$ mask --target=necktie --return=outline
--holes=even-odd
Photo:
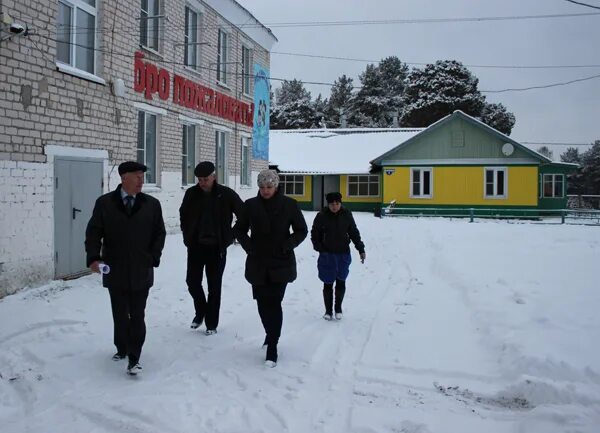
[[[127,195],[125,198],[126,202],[125,207],[126,207],[126,211],[128,215],[131,215],[133,205],[133,201],[134,197],[130,195]]]

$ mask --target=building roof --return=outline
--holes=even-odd
[[[425,128],[351,128],[346,129],[271,130],[269,141],[269,163],[285,173],[302,174],[365,174],[370,172],[370,161],[403,143]]]

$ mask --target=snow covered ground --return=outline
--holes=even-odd
[[[367,262],[361,265],[354,250],[343,321],[326,323],[323,319],[321,286],[316,276],[316,256],[307,240],[298,248],[299,279],[288,287],[284,305],[284,325],[278,367],[266,370],[261,345],[264,336],[248,284],[243,279],[244,252],[237,245],[230,248],[224,283],[219,334],[212,336],[188,329],[194,310],[184,282],[185,252],[179,235],[170,235],[147,307],[148,334],[142,357],[144,375],[136,378],[125,375],[125,362],[112,362],[112,325],[108,295],[96,275],[70,281],[56,281],[39,288],[25,290],[0,301],[0,430],[4,433],[124,432],[165,433],[207,432],[211,433],[298,432],[494,433],[498,432],[563,433],[600,432],[600,285],[597,281],[600,252],[600,227],[485,221],[471,224],[463,220],[425,219],[382,219],[356,214],[367,248]],[[309,225],[316,214],[306,212]]]

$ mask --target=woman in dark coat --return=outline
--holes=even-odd
[[[325,313],[323,317],[326,320],[332,320],[334,310],[336,320],[342,320],[342,303],[346,288],[345,281],[349,273],[349,268],[351,261],[351,257],[349,245],[351,240],[357,250],[363,263],[366,257],[365,247],[353,217],[351,211],[343,207],[341,203],[341,194],[337,192],[331,192],[326,195],[328,206],[323,208],[314,219],[311,231],[311,239],[314,249],[320,254],[317,262],[319,278],[324,284],[323,293],[325,308]],[[333,304],[333,286],[335,282],[335,308]]]
[[[297,275],[294,249],[306,238],[308,231],[305,220],[295,200],[282,194],[278,190],[279,179],[277,173],[271,170],[262,170],[258,176],[259,194],[245,202],[245,210],[234,226],[234,234],[247,254],[245,270],[245,277],[252,286],[253,297],[257,302],[258,311],[266,334],[265,343],[267,347],[265,364],[270,367],[275,367],[278,357],[277,346],[281,332],[283,318],[281,305],[287,284],[294,281]],[[251,234],[247,236],[250,228]]]

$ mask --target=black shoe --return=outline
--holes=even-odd
[[[195,316],[190,326],[191,329],[196,329],[201,326],[202,322],[202,319],[199,319],[196,317]]]
[[[268,344],[267,346],[266,357],[266,361],[270,361],[274,363],[276,363],[278,359],[277,346],[277,344]]]
[[[112,360],[115,361],[119,361],[125,359],[127,355],[124,353],[117,352],[112,356]]]
[[[142,372],[142,368],[138,361],[131,359],[130,358],[127,369],[127,374],[132,375],[136,375]]]

